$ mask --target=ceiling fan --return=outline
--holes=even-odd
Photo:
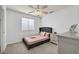
[[[32,13],[38,16],[46,15],[47,14],[55,12],[54,11],[50,11],[50,12],[44,10],[49,7],[46,5],[36,5],[36,7],[32,6],[33,5],[29,5],[27,6],[33,9],[33,11],[27,12],[31,14]]]

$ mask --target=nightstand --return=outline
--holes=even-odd
[[[57,36],[56,37],[57,32],[55,32],[51,34],[50,39],[51,39],[50,42],[51,43],[55,45],[58,45],[58,41]]]

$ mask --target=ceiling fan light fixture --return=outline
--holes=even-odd
[[[53,13],[55,11],[49,11],[49,12],[44,9],[48,8],[48,6],[46,5],[37,5],[36,7],[32,6],[30,6],[28,7],[35,9],[31,12],[28,12],[37,16],[42,16],[46,15],[50,13]]]
[[[41,9],[36,9],[38,10],[34,10],[36,11],[34,12],[36,16],[42,16],[42,14],[43,14]]]
[[[40,16],[42,16],[42,12],[40,11],[36,12],[35,11],[35,15]]]

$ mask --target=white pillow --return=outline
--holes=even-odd
[[[40,32],[40,35],[44,36],[45,34],[45,32]]]
[[[46,31],[45,36],[49,36],[50,33],[47,33]]]
[[[76,30],[79,34],[79,23],[75,29],[75,32]]]

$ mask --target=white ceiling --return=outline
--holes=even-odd
[[[27,12],[33,11],[33,9],[28,7],[28,5],[8,5],[7,8],[15,10],[21,12],[28,14],[31,14]],[[44,10],[49,12],[52,11],[57,11],[62,9],[68,7],[68,5],[47,5],[49,6],[45,9]],[[31,6],[35,7],[37,6],[33,5]],[[36,15],[32,13],[31,15]]]

